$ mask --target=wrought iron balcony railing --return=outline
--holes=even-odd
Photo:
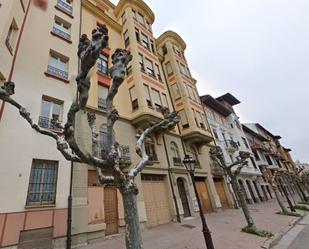
[[[102,98],[99,97],[98,100],[98,108],[101,110],[106,110],[106,99]]]
[[[68,40],[70,40],[71,36],[70,37],[70,33],[66,32],[55,26],[53,26],[53,30],[52,31],[56,34]]]
[[[57,124],[57,122],[53,122],[52,119],[50,119],[46,117],[40,116],[39,119],[38,125],[43,128],[48,129],[54,130],[57,131],[61,131],[61,129]]]
[[[104,66],[101,64],[97,64],[97,67],[98,71],[102,73],[107,75],[108,73],[108,67]]]
[[[57,6],[66,12],[70,14],[74,13],[73,12],[73,8],[72,5],[68,4],[66,1],[62,0],[57,0]]]
[[[182,165],[182,161],[181,158],[177,157],[173,157],[173,164],[178,166]]]
[[[48,64],[47,72],[49,72],[51,74],[56,76],[67,80],[68,78],[68,73],[64,71],[49,65]]]

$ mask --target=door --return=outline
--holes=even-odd
[[[222,177],[221,179],[217,178],[215,178],[214,181],[215,186],[217,193],[219,196],[222,207],[222,208],[226,209],[230,207],[229,206],[225,191],[224,187],[224,183]]]
[[[106,225],[105,236],[115,234],[119,233],[118,232],[118,209],[117,192],[116,188],[112,186],[107,186],[105,187],[104,188],[104,205],[105,221]]]
[[[191,215],[189,205],[187,197],[185,188],[183,179],[178,177],[177,182],[178,189],[182,204],[184,213],[184,217],[192,216]]]
[[[195,178],[197,191],[201,202],[203,212],[206,213],[206,212],[210,212],[214,209],[212,209],[211,201],[210,201],[208,189],[205,180],[205,178],[199,178],[197,177]]]
[[[144,198],[145,207],[146,207],[147,222],[147,226],[149,227],[167,223],[171,221],[172,219],[169,202],[168,194],[166,190],[166,185],[164,179],[165,179],[164,175],[154,175],[142,174],[142,182]]]

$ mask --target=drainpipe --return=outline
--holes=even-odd
[[[177,222],[181,223],[181,221],[179,209],[176,197],[174,188],[172,180],[170,164],[170,162],[167,150],[165,137],[163,133],[162,138],[163,136],[163,141],[166,155],[168,164],[168,174],[171,187],[173,199],[175,204],[177,220]]]
[[[73,179],[74,165],[73,161],[71,161],[70,170],[70,184],[69,189],[68,204],[68,208],[67,227],[67,234],[66,249],[71,249],[72,239],[72,193]],[[82,0],[80,0],[80,7],[79,26],[79,37],[81,36],[82,22]],[[79,73],[80,70],[80,61],[78,58],[78,63],[77,68]],[[76,102],[78,99],[78,91],[76,91]],[[73,127],[75,130],[75,123],[74,121]]]
[[[22,24],[19,35],[18,36],[15,52],[13,56],[12,62],[8,79],[6,80],[11,82],[13,74],[15,67],[16,60],[19,49],[22,36],[24,29],[24,28],[29,11],[32,0],[29,0],[27,7]],[[0,108],[0,123],[4,111],[5,103],[3,100],[1,107]]]

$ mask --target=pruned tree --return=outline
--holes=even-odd
[[[285,206],[285,205],[282,200],[278,189],[278,179],[280,174],[278,170],[274,170],[272,173],[270,169],[266,169],[265,167],[263,168],[262,169],[262,173],[271,187],[275,195],[277,201],[281,209],[281,213],[285,215],[290,215],[295,216],[295,213],[290,212]]]
[[[248,206],[246,202],[244,193],[242,188],[240,187],[237,179],[242,170],[248,163],[247,159],[250,158],[250,153],[243,151],[239,151],[239,155],[236,157],[236,161],[228,165],[225,161],[224,156],[222,150],[220,146],[216,146],[211,148],[209,152],[211,158],[214,162],[216,164],[223,169],[226,175],[229,176],[233,190],[239,202],[239,206],[241,207],[247,223],[247,226],[242,229],[243,231],[255,234],[263,237],[267,237],[273,235],[269,232],[264,230],[260,230],[256,228],[255,223],[250,213]]]
[[[78,47],[78,54],[81,63],[79,75],[76,77],[78,98],[72,104],[67,114],[67,121],[63,127],[56,118],[52,120],[52,125],[62,130],[60,133],[40,128],[33,120],[29,112],[20,104],[11,97],[14,93],[15,86],[13,82],[6,82],[0,89],[0,99],[11,104],[18,109],[20,114],[30,125],[35,130],[39,133],[53,138],[56,142],[57,148],[67,160],[74,162],[82,163],[96,167],[99,182],[103,185],[108,184],[113,184],[118,188],[122,195],[125,215],[126,229],[126,245],[127,249],[142,249],[143,246],[139,221],[137,202],[138,189],[134,181],[135,177],[148,165],[153,164],[146,152],[145,145],[145,140],[147,136],[160,133],[173,128],[180,120],[177,112],[169,113],[167,109],[162,109],[163,120],[157,123],[151,123],[148,128],[141,132],[137,135],[136,152],[141,160],[135,165],[124,168],[121,164],[121,153],[118,143],[113,141],[113,128],[115,123],[119,117],[118,112],[113,106],[113,101],[119,89],[125,78],[127,65],[132,60],[132,56],[129,51],[117,48],[112,57],[112,67],[108,70],[112,79],[112,83],[108,93],[106,106],[107,128],[106,144],[107,152],[103,159],[100,155],[99,150],[98,135],[96,127],[96,115],[92,112],[87,112],[88,123],[91,130],[92,152],[86,151],[79,146],[75,138],[75,125],[76,115],[79,111],[84,110],[87,103],[90,84],[90,77],[89,72],[96,62],[103,48],[107,47],[108,41],[108,31],[105,25],[98,25],[92,32],[92,40],[88,39],[87,35],[83,34],[80,39]]]

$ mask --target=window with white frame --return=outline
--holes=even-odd
[[[140,36],[140,32],[139,29],[135,28],[135,33],[137,42],[141,42]]]
[[[181,98],[180,90],[179,89],[177,83],[176,83],[171,86],[171,87],[174,98],[176,100],[180,98]]]
[[[132,86],[129,90],[131,101],[132,109],[133,111],[137,109],[138,109],[138,100],[135,88],[135,86]]]
[[[48,73],[52,74],[56,76],[64,79],[68,79],[68,66],[69,58],[62,55],[52,50],[50,51],[48,67],[47,69]]]
[[[62,10],[70,14],[74,13],[73,12],[73,8],[72,4],[73,0],[57,0],[57,6]]]
[[[141,42],[143,46],[149,50],[150,50],[148,37],[144,34],[141,32]]]
[[[164,93],[162,93],[162,99],[163,107],[167,107],[169,110],[168,100],[167,99],[167,95]]]
[[[144,60],[143,55],[139,53],[138,55],[139,61],[139,63],[141,71],[145,71]]]
[[[156,54],[154,43],[154,41],[150,39],[150,49],[152,53]]]
[[[172,67],[170,62],[168,62],[165,64],[166,68],[166,69],[168,76],[172,75],[173,73]]]
[[[201,112],[197,111],[197,116],[200,128],[205,129],[205,126],[202,114]]]
[[[54,161],[40,160],[34,159],[32,163],[29,182],[27,197],[26,204],[27,206],[38,205],[42,205],[55,204],[56,200],[57,179],[58,167],[58,162]]]
[[[61,123],[62,119],[63,109],[63,101],[52,98],[44,95],[42,98],[41,107],[41,113],[39,117],[39,121],[38,123],[40,127],[48,129],[59,130],[59,128],[56,123]]]
[[[106,86],[104,86],[100,84],[98,86],[98,108],[101,110],[106,110],[106,99],[108,94],[109,88]]]
[[[127,19],[126,17],[126,13],[125,10],[121,17],[122,21],[122,25],[124,25]]]
[[[156,74],[158,80],[162,82],[162,79],[159,65],[157,64],[155,64]]]
[[[126,30],[123,34],[125,47],[128,47],[130,43],[129,38],[128,30]]]
[[[108,57],[102,54],[101,53],[97,61],[97,67],[98,71],[104,74],[108,74]]]
[[[71,36],[71,24],[67,22],[61,18],[55,15],[53,28],[52,32],[68,40],[70,40]]]
[[[189,126],[189,124],[187,116],[184,109],[183,109],[179,111],[179,114],[181,122],[183,128],[188,128]]]
[[[155,77],[155,75],[152,61],[147,58],[145,58],[145,61],[146,71],[148,75]]]
[[[173,164],[176,165],[182,165],[182,163],[178,147],[176,143],[172,141],[170,145],[170,150],[171,148],[172,154]]]
[[[150,89],[152,90],[151,93],[154,104],[157,110],[161,108],[162,106],[161,98],[160,96],[160,92],[154,89]]]
[[[146,99],[147,105],[147,106],[152,108],[152,103],[150,93],[149,86],[144,84],[143,86],[144,90],[144,95]]]
[[[141,24],[145,26],[145,21],[144,17],[141,13],[137,12],[137,16],[135,17],[137,17],[137,21]]]
[[[14,50],[17,39],[18,33],[18,27],[16,22],[15,19],[13,19],[9,28],[6,38],[5,43],[10,53],[13,55],[13,50]]]
[[[133,18],[136,19],[137,19],[137,14],[135,10],[133,9],[132,8]]]

